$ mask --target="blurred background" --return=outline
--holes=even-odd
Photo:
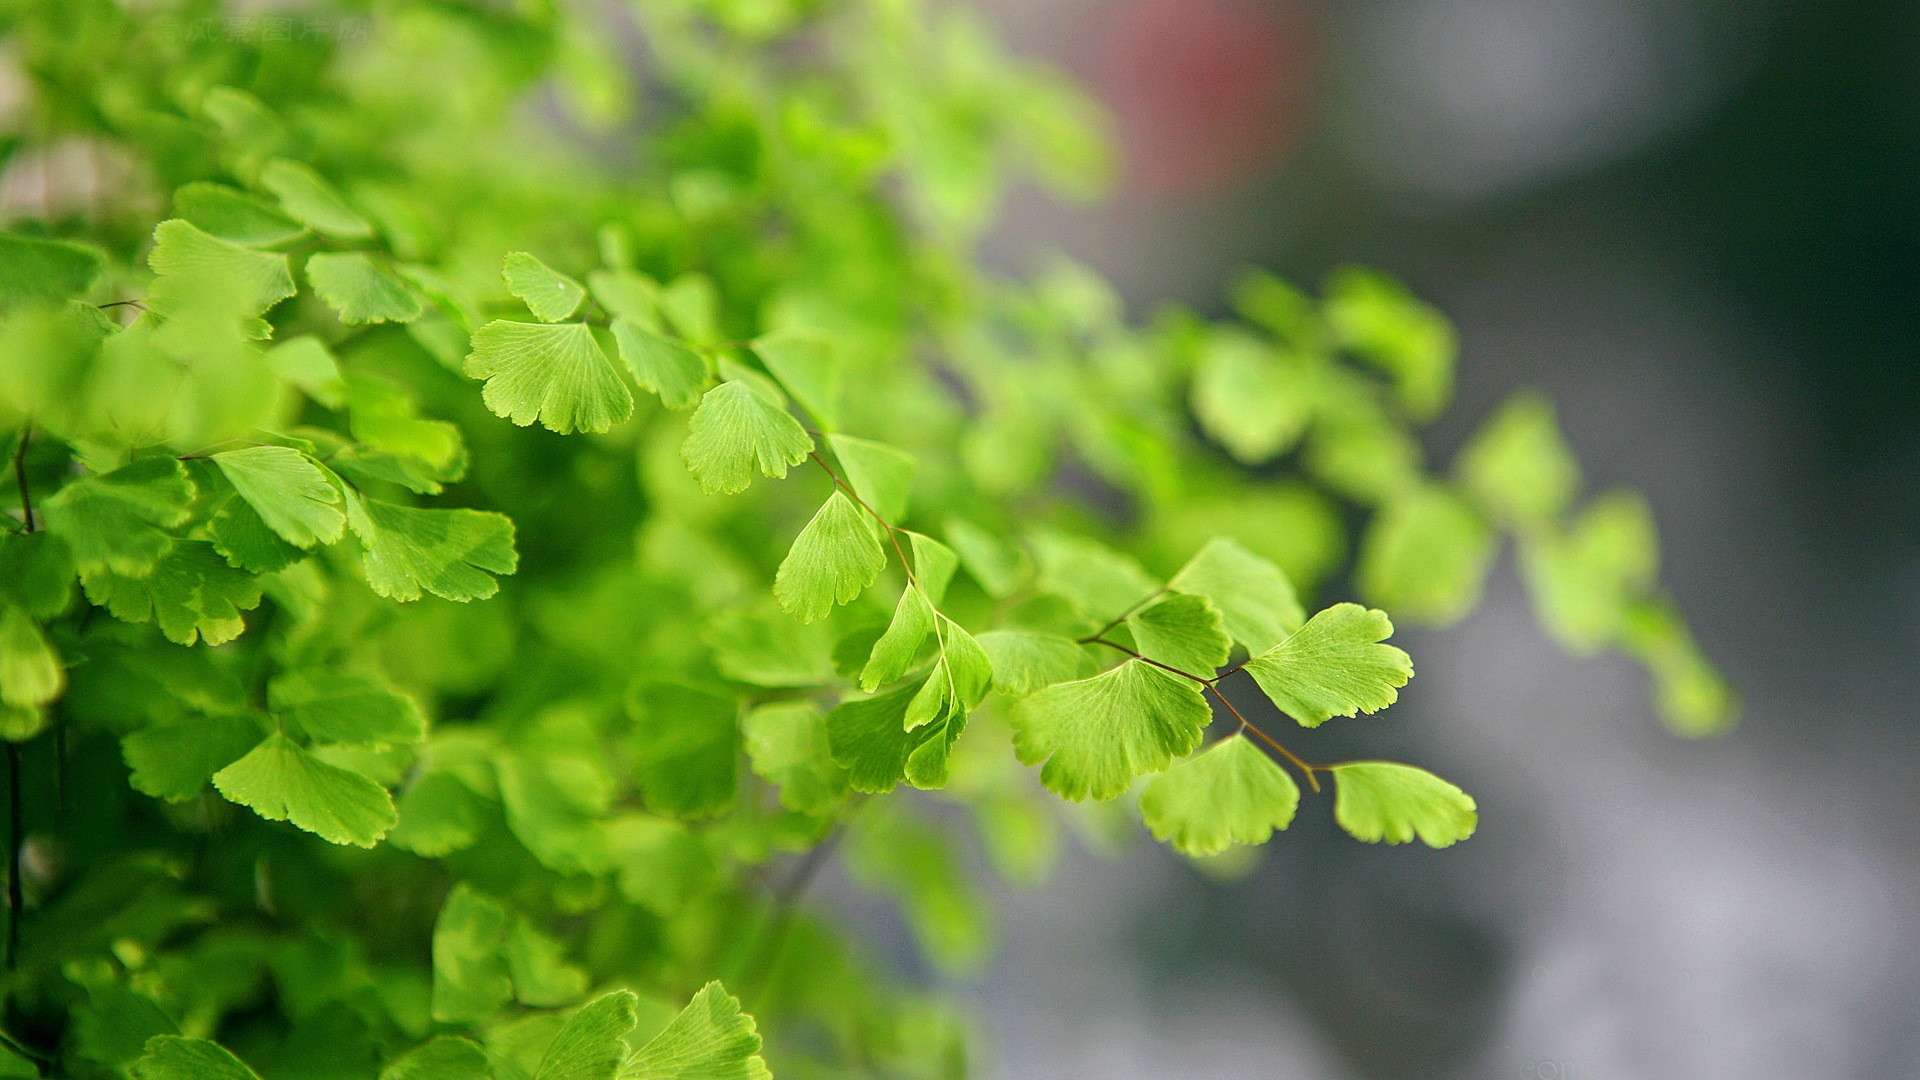
[[[987,251],[1010,271],[1060,249],[1115,278],[1139,318],[1165,297],[1218,313],[1233,270],[1253,264],[1309,284],[1349,260],[1398,274],[1457,321],[1463,346],[1459,402],[1429,444],[1440,464],[1504,394],[1525,385],[1549,391],[1594,488],[1631,484],[1650,495],[1664,535],[1666,581],[1746,701],[1744,723],[1729,740],[1690,745],[1664,735],[1648,711],[1641,674],[1624,662],[1570,660],[1538,636],[1510,566],[1497,573],[1483,610],[1457,629],[1401,635],[1421,674],[1387,715],[1323,729],[1332,755],[1403,757],[1429,764],[1479,797],[1480,833],[1448,852],[1355,845],[1334,829],[1327,800],[1311,800],[1247,878],[1217,883],[1149,841],[1107,860],[1080,851],[1044,890],[1005,895],[1004,949],[972,994],[1008,1080],[1064,1078],[1803,1078],[1920,1076],[1920,746],[1914,673],[1920,608],[1920,4],[1843,0],[1790,4],[1761,0],[992,0],[986,7],[1016,50],[1060,64],[1092,86],[1113,112],[1127,165],[1118,198],[1086,209],[1019,192]]]

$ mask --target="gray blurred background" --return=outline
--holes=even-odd
[[[1500,397],[1522,385],[1548,390],[1595,488],[1624,483],[1648,492],[1663,530],[1666,580],[1747,704],[1732,738],[1695,746],[1665,736],[1649,713],[1642,676],[1624,661],[1566,659],[1537,634],[1510,565],[1500,568],[1483,611],[1455,630],[1403,635],[1421,673],[1386,716],[1340,727],[1335,753],[1409,757],[1458,781],[1480,799],[1479,835],[1449,851],[1361,846],[1340,835],[1317,799],[1245,880],[1216,884],[1151,842],[1109,861],[1079,851],[1046,888],[1005,896],[1005,944],[992,971],[971,990],[1008,1080],[1300,1078],[1888,1078],[1920,1076],[1920,748],[1914,671],[1920,590],[1920,3],[1750,0],[998,0],[987,8],[1018,50],[1065,65],[1114,109],[1128,169],[1118,198],[1089,210],[1018,193],[988,254],[1013,270],[1056,248],[1104,270],[1142,316],[1162,297],[1217,311],[1233,269],[1251,263],[1309,283],[1348,260],[1399,274],[1457,321],[1463,345],[1459,402],[1429,446],[1441,463]]]

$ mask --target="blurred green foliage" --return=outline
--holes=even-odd
[[[1724,727],[1732,702],[1657,589],[1655,539],[1644,502],[1611,493],[1580,507],[1580,475],[1545,403],[1522,395],[1491,419],[1449,472],[1429,469],[1416,430],[1447,407],[1457,349],[1445,319],[1382,275],[1345,270],[1317,296],[1250,274],[1226,324],[1170,309],[1137,326],[1097,275],[1062,261],[1021,282],[986,274],[970,255],[1008,173],[1025,172],[1070,195],[1098,192],[1111,168],[1095,108],[1056,75],[1009,58],[967,12],[905,0],[656,0],[628,5],[377,0],[250,15],[201,1],[7,0],[0,21],[20,92],[5,120],[9,231],[0,236],[0,522],[0,722],[15,813],[0,1075],[456,1078],[959,1077],[973,1048],[964,1015],[894,981],[798,898],[840,840],[854,881],[893,898],[936,967],[962,973],[987,960],[993,934],[966,838],[1010,881],[1044,877],[1069,821],[1106,831],[1132,792],[1153,835],[1196,857],[1267,840],[1326,779],[1339,824],[1364,841],[1455,843],[1476,827],[1471,797],[1413,766],[1307,762],[1232,710],[1218,684],[1240,670],[1302,728],[1387,707],[1414,671],[1386,615],[1445,624],[1473,609],[1502,535],[1512,537],[1547,631],[1577,651],[1619,647],[1646,660],[1667,722],[1687,735]],[[1311,602],[1348,578],[1368,606]],[[1209,746],[1215,704],[1233,717]]]

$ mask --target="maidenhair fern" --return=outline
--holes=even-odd
[[[1085,102],[1051,74],[1012,60],[951,6],[889,0],[650,0],[626,4],[322,3],[267,16],[202,3],[28,0],[0,11],[18,97],[0,162],[57,178],[92,161],[101,198],[7,205],[0,270],[0,734],[7,746],[11,866],[0,1075],[750,1080],[780,1074],[951,1077],[966,1071],[966,1026],[936,997],[894,986],[800,896],[824,860],[844,853],[854,880],[895,898],[935,964],[952,971],[985,959],[990,921],[956,847],[970,830],[1010,880],[1044,875],[1060,845],[1060,800],[1124,801],[1154,837],[1193,857],[1270,841],[1313,796],[1359,841],[1450,846],[1476,829],[1472,796],[1411,763],[1318,760],[1314,727],[1387,710],[1415,672],[1392,621],[1446,624],[1474,609],[1499,546],[1510,540],[1546,632],[1579,653],[1619,648],[1646,663],[1660,716],[1686,736],[1722,730],[1734,707],[1660,587],[1648,505],[1619,491],[1590,496],[1547,402],[1523,393],[1494,413],[1452,463],[1430,464],[1417,432],[1449,404],[1457,343],[1440,314],[1380,273],[1340,270],[1317,296],[1251,272],[1221,322],[1174,310],[1140,326],[1096,275],[1064,262],[1017,281],[983,271],[969,254],[1009,170],[1080,192],[1108,167]]]

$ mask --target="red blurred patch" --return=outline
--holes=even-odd
[[[1154,194],[1193,194],[1229,187],[1271,165],[1300,136],[1308,111],[1308,70],[1312,44],[1308,19],[1296,5],[1279,0],[1119,0],[1095,48],[1098,86],[1118,119],[1130,188]]]

